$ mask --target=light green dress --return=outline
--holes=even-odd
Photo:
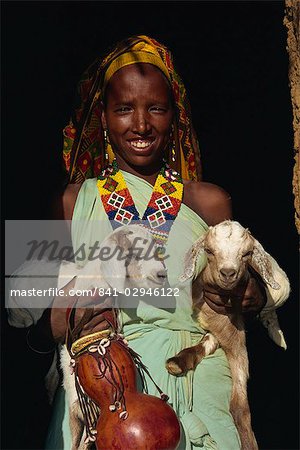
[[[184,431],[179,449],[190,450],[196,448],[226,450],[240,450],[240,441],[229,410],[231,390],[231,375],[224,352],[220,348],[212,355],[205,358],[195,370],[182,377],[170,376],[165,368],[165,361],[184,348],[198,343],[205,333],[192,318],[192,304],[190,283],[180,287],[180,295],[174,298],[174,309],[168,310],[148,304],[140,298],[135,308],[121,310],[123,332],[131,347],[142,357],[142,361],[148,368],[155,381],[169,397],[169,401],[180,419]],[[72,219],[72,235],[74,250],[78,249],[83,242],[88,246],[97,241],[101,242],[112,230],[103,207],[97,188],[95,179],[88,179],[82,186],[78,195]],[[166,260],[170,286],[178,285],[178,278],[183,272],[184,255],[191,246],[207,229],[205,222],[183,203],[178,215],[171,229],[165,254],[170,255]],[[46,448],[56,448],[70,449],[70,432],[68,424],[68,414],[62,391],[57,396],[57,402]],[[127,172],[122,172],[141,218],[150,199],[153,188],[149,183]],[[153,383],[148,379],[148,393],[159,395]],[[206,260],[199,258],[198,271],[203,268]]]

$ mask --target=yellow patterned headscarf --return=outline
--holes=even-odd
[[[164,74],[171,83],[170,75],[167,68],[154,47],[144,42],[139,42],[131,48],[130,51],[122,54],[112,61],[106,71],[103,84],[103,90],[105,89],[108,82],[115,73],[120,69],[129,65],[139,63],[149,63],[159,68]]]
[[[176,156],[176,162],[169,161],[169,164],[181,173],[183,179],[192,180],[201,180],[200,155],[199,148],[196,136],[192,126],[190,108],[183,83],[174,68],[171,54],[167,48],[148,36],[134,36],[119,43],[112,52],[103,59],[98,59],[87,69],[78,85],[79,106],[67,127],[63,130],[64,138],[64,145],[63,154],[65,166],[69,174],[69,183],[79,183],[88,178],[97,177],[99,173],[108,163],[104,152],[108,152],[110,163],[114,156],[109,144],[105,150],[103,131],[101,121],[101,107],[100,100],[107,84],[112,76],[121,68],[131,64],[146,62],[154,65],[159,68],[169,81],[173,94],[176,107],[175,119],[173,124]]]

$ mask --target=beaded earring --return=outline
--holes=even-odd
[[[174,163],[176,160],[175,144],[175,142],[173,141],[171,153],[172,154],[171,159]]]
[[[174,133],[174,127],[172,124],[172,128],[170,134],[171,147],[170,145],[171,151],[171,158],[172,162],[175,162],[176,160],[176,152],[175,148],[176,148],[175,144]]]
[[[109,143],[107,129],[104,129],[103,132],[104,136],[104,140],[105,154],[105,159],[108,160],[109,156],[107,151],[107,147]]]

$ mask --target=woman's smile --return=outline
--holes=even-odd
[[[134,147],[134,149],[143,150],[149,148],[151,145],[153,141],[147,140],[137,139],[139,140],[129,140],[130,145]]]
[[[127,140],[128,145],[129,143],[130,151],[134,154],[141,156],[150,156],[152,152],[153,148],[155,144],[155,140],[154,138],[150,139],[149,138],[145,139],[139,139],[133,139]]]

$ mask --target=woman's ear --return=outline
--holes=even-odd
[[[106,117],[104,104],[101,100],[100,104],[101,110],[101,121],[102,127],[103,129],[107,129],[107,126]]]

